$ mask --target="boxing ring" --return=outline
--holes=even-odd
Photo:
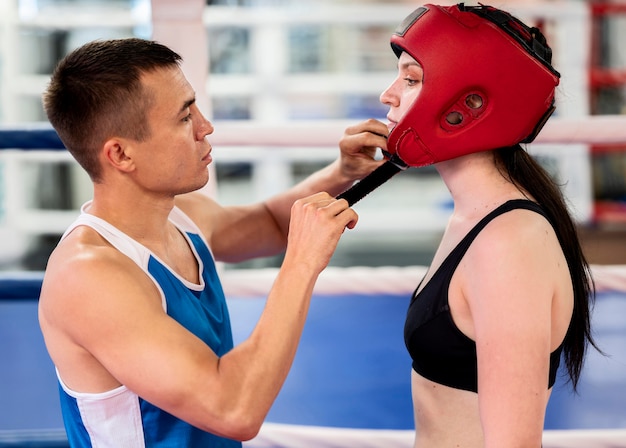
[[[247,448],[353,447],[390,448],[412,447],[413,427],[410,387],[410,360],[405,350],[402,331],[410,294],[425,271],[424,266],[388,267],[355,267],[346,268],[330,267],[323,272],[316,286],[308,319],[292,369],[259,435],[243,445]],[[626,266],[591,265],[598,292],[592,323],[598,344],[609,356],[601,356],[591,349],[581,378],[578,395],[571,394],[561,375],[554,388],[545,420],[544,448],[626,448]],[[6,271],[0,274],[0,448],[25,447],[54,448],[67,446],[58,401],[58,384],[37,323],[37,305],[43,273],[36,271]],[[262,311],[265,297],[276,275],[275,268],[261,269],[223,269],[221,275],[227,298],[236,343],[246,338]],[[301,141],[275,142],[276,146],[307,146],[305,140],[315,133],[318,146],[335,146],[338,127],[324,125],[299,134]],[[41,135],[53,139],[24,145],[17,157],[44,150],[64,159],[67,155],[45,128]],[[241,132],[224,132],[212,145],[242,145]],[[546,128],[543,139],[591,139],[557,129]],[[255,138],[270,140],[284,137],[269,130],[256,132]],[[6,145],[15,157],[19,144]],[[25,131],[33,138],[42,129]]]

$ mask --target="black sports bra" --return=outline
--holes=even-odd
[[[409,306],[404,331],[405,343],[413,362],[413,369],[422,376],[437,383],[458,389],[477,392],[478,382],[476,344],[457,327],[452,318],[448,301],[448,291],[451,279],[459,263],[475,238],[488,223],[498,216],[514,209],[525,209],[535,211],[548,219],[542,208],[534,202],[519,199],[508,201],[491,212],[480,221],[463,239],[446,258],[425,287],[417,295],[418,286]],[[548,389],[554,385],[562,351],[562,343],[550,356],[550,368],[548,382]]]

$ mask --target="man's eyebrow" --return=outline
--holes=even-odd
[[[196,98],[195,97],[186,101],[185,101],[179,112],[180,114],[196,102]]]

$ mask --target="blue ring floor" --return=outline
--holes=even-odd
[[[413,427],[410,391],[410,360],[404,346],[402,333],[408,297],[391,295],[338,295],[314,297],[309,316],[295,361],[287,380],[266,421],[274,423],[372,429],[409,429]],[[0,284],[0,430],[45,430],[62,428],[56,378],[38,327],[36,296],[28,298],[19,293],[3,290]],[[590,349],[577,396],[573,395],[562,379],[556,383],[548,409],[545,429],[581,429],[626,428],[626,293],[604,292],[598,295],[593,321],[595,335],[601,347],[609,356],[605,357]],[[235,341],[242,341],[249,333],[263,309],[264,299],[228,298]]]

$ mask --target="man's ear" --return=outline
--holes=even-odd
[[[103,146],[103,151],[104,161],[116,169],[126,172],[131,172],[134,168],[134,162],[131,155],[132,152],[130,143],[124,139],[112,138],[107,140]]]

